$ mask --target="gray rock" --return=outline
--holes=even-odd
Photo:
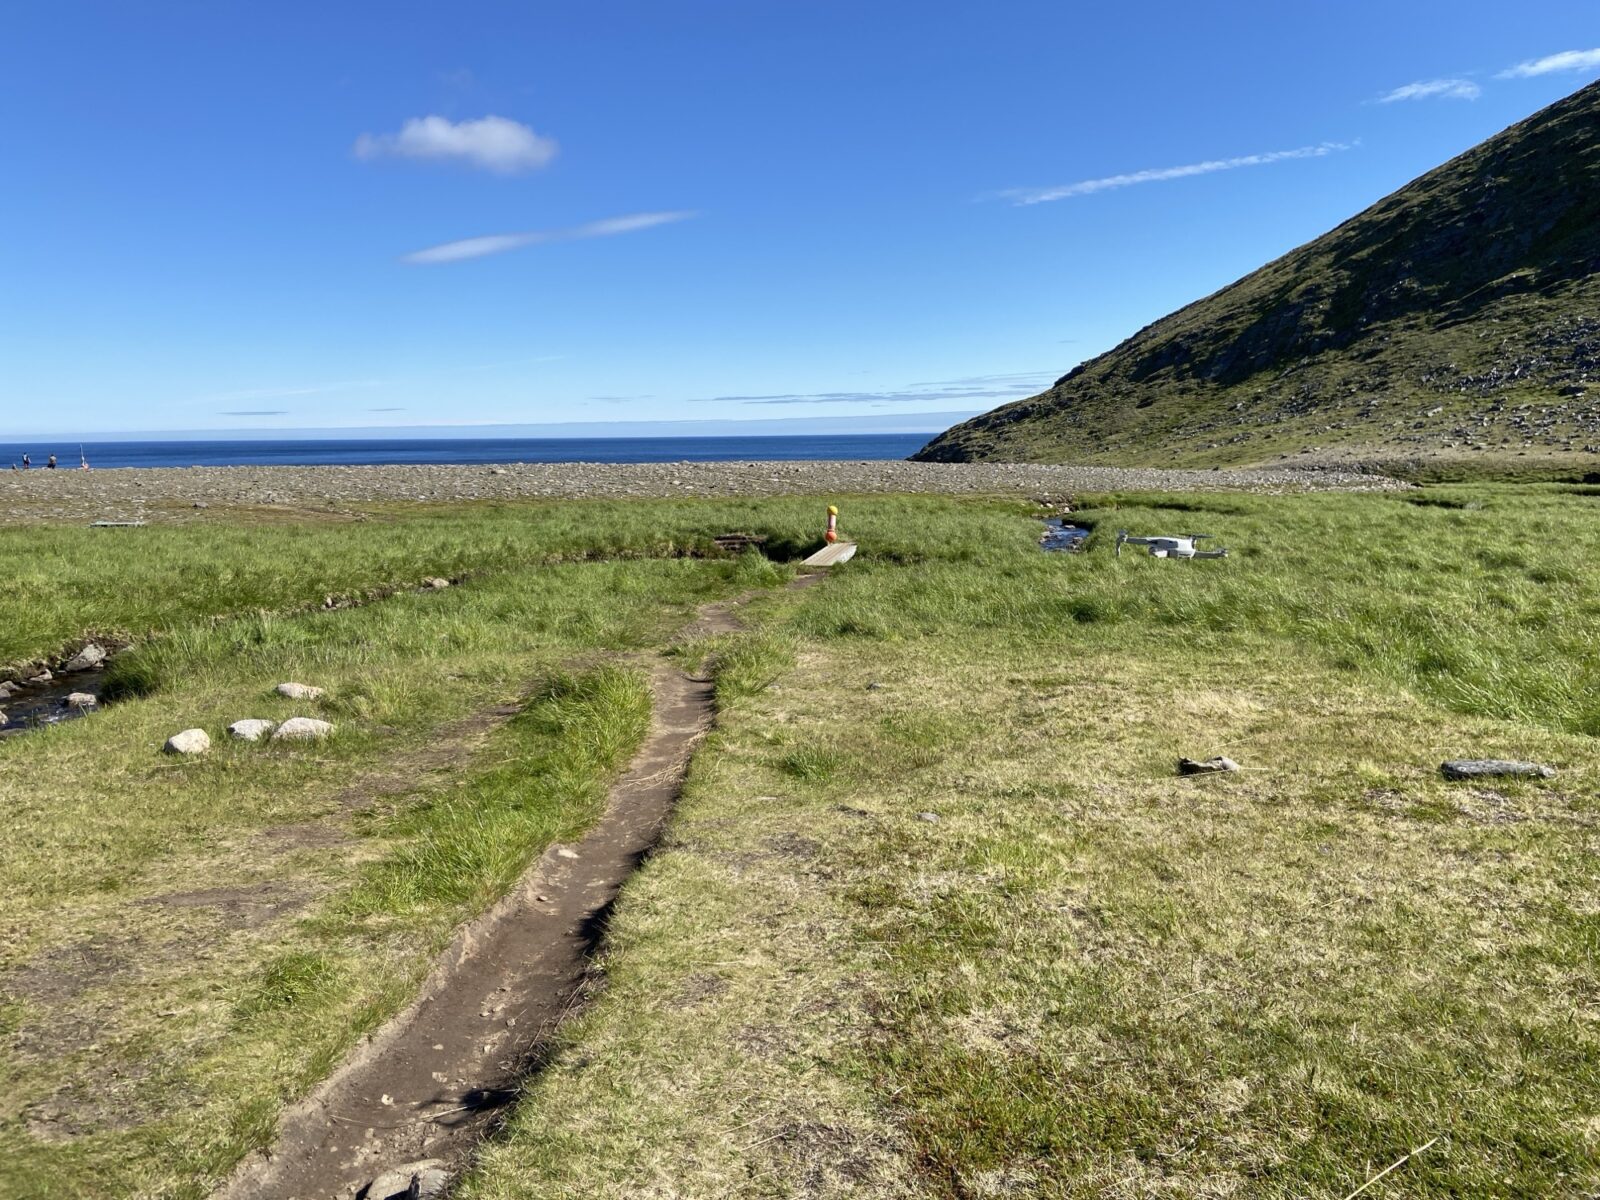
[[[930,823],[938,823],[940,819],[939,815],[933,812],[922,812],[918,814],[918,819]]]
[[[54,677],[48,669],[26,680],[28,683],[37,685],[52,682]]]
[[[1479,760],[1448,760],[1442,763],[1440,769],[1445,778],[1452,780],[1462,780],[1499,777],[1517,777],[1550,778],[1556,774],[1555,769],[1542,764],[1514,760],[1483,759]]]
[[[1240,769],[1238,764],[1225,756],[1218,756],[1205,760],[1193,760],[1185,757],[1178,760],[1178,772],[1181,776],[1221,772],[1232,772]]]
[[[210,749],[210,740],[208,734],[202,729],[195,728],[183,731],[168,738],[163,748],[166,753],[187,756],[202,755]]]
[[[20,685],[12,681],[0,681],[0,700],[8,699],[13,695],[22,690]]]
[[[63,672],[76,672],[94,669],[104,664],[108,653],[98,644],[90,643],[62,667]]]
[[[295,682],[285,682],[276,686],[275,690],[279,695],[296,700],[309,700],[319,698],[325,694],[324,689]]]
[[[451,586],[450,580],[440,577],[431,577],[423,580],[422,584],[423,588],[431,590],[439,590],[447,588]]]
[[[443,1161],[435,1159],[425,1159],[392,1168],[375,1177],[360,1194],[364,1200],[430,1200],[444,1195],[449,1179]]]
[[[244,719],[228,725],[228,734],[236,740],[255,742],[272,733],[277,726],[276,722],[263,719]]]
[[[4,727],[9,723],[9,719],[3,711],[0,711],[0,728]]]
[[[329,722],[313,718],[303,717],[293,717],[281,724],[272,735],[273,740],[315,741],[324,739],[333,732],[334,726]]]
[[[97,707],[97,697],[91,693],[75,692],[68,695],[64,702],[65,707],[81,709]]]

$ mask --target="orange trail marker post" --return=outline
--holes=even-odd
[[[825,538],[826,545],[802,562],[805,566],[828,567],[846,562],[854,556],[857,548],[855,543],[838,541],[837,521],[838,511],[835,506],[829,505]]]

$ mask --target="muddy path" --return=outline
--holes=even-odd
[[[684,673],[668,658],[651,661],[652,721],[646,740],[610,791],[606,813],[576,845],[552,845],[503,900],[460,928],[409,1007],[359,1047],[329,1079],[284,1114],[273,1149],[244,1160],[215,1200],[307,1200],[404,1195],[416,1164],[431,1159],[453,1177],[506,1114],[524,1082],[540,1067],[558,1023],[578,1009],[591,956],[603,935],[605,918],[623,883],[654,846],[678,796],[693,750],[715,722],[713,681]],[[679,636],[682,640],[736,631],[739,600],[706,605]],[[802,574],[789,586],[806,587],[822,577]],[[372,1182],[386,1176],[398,1182],[373,1189]]]

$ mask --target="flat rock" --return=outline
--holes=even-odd
[[[423,1200],[443,1196],[449,1179],[442,1160],[426,1159],[392,1168],[375,1177],[359,1195],[365,1200],[406,1200],[411,1197]],[[415,1191],[411,1187],[413,1179],[418,1183]]]
[[[237,740],[255,742],[272,733],[277,726],[276,722],[263,719],[243,719],[228,725],[228,734]]]
[[[0,681],[0,700],[8,699],[13,695],[22,690],[19,684],[9,680],[4,681]]]
[[[293,717],[281,724],[272,735],[273,740],[290,740],[309,741],[322,740],[333,732],[334,726],[329,722],[313,718],[303,717]]]
[[[422,583],[423,588],[431,590],[439,590],[451,587],[451,581],[442,577],[431,577],[423,580]]]
[[[163,748],[166,753],[189,756],[204,754],[210,747],[210,738],[203,729],[196,728],[183,731],[168,738]]]
[[[1187,758],[1179,758],[1177,770],[1180,775],[1192,775],[1221,772],[1231,772],[1240,770],[1238,763],[1224,756],[1217,756],[1204,760],[1195,760]]]
[[[324,689],[295,682],[285,682],[276,686],[275,690],[279,695],[296,700],[309,700],[319,698],[325,694]]]
[[[31,684],[42,684],[51,682],[54,678],[50,670],[46,670],[30,678],[27,682]]]
[[[1551,778],[1556,774],[1555,769],[1546,765],[1524,761],[1493,759],[1465,759],[1461,760],[1447,760],[1441,764],[1440,769],[1445,778],[1455,780],[1501,777]]]
[[[97,668],[104,664],[108,656],[106,650],[97,644],[91,642],[69,660],[61,669],[65,672],[76,672],[89,670]]]
[[[68,695],[64,702],[65,707],[84,709],[98,706],[97,697],[91,693],[75,692]]]

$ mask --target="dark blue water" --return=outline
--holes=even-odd
[[[642,438],[502,439],[382,439],[173,441],[82,443],[82,452],[94,468],[268,465],[370,465],[598,462],[617,463],[765,460],[885,460],[905,458],[929,441],[931,433]],[[20,463],[23,453],[31,454],[34,469],[42,468],[53,453],[62,469],[79,467],[79,443],[33,443],[0,443],[0,471]]]

